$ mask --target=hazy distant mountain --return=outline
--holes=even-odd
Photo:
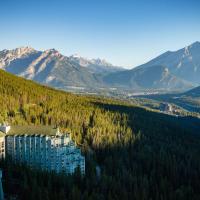
[[[196,42],[179,50],[175,51],[169,51],[155,58],[143,65],[139,66],[139,68],[143,68],[150,67],[153,65],[164,65],[168,67],[171,73],[181,78],[191,82],[195,84],[200,84],[200,42]]]
[[[171,73],[168,68],[162,65],[156,65],[146,68],[136,68],[132,70],[128,70],[121,72],[113,73],[108,75],[103,78],[106,83],[115,87],[120,87],[136,89],[163,89],[172,90],[183,89],[192,87],[192,85],[186,81],[183,80],[177,77],[172,74]]]
[[[104,73],[108,73],[120,71],[125,70],[124,68],[116,66],[114,66],[110,63],[103,59],[98,58],[96,59],[88,59],[80,56],[76,54],[73,55],[69,57],[70,61],[74,62],[82,66],[87,68],[90,72],[100,74]]]
[[[169,51],[159,56],[144,64],[130,70],[123,71],[110,74],[104,77],[104,81],[114,86],[121,86],[131,88],[153,88],[158,89],[158,88],[174,90],[175,89],[186,89],[196,85],[200,85],[200,42],[196,42],[188,46],[179,50],[173,52]],[[166,67],[167,71],[164,69]]]
[[[200,97],[200,86],[196,87],[182,94],[182,96],[186,96],[195,97]]]
[[[0,51],[0,68],[12,73],[26,78],[34,80],[41,83],[47,84],[52,86],[64,88],[69,86],[76,87],[96,87],[101,85],[101,81],[96,75],[91,73],[85,68],[76,63],[71,61],[68,57],[64,56],[54,49],[43,51],[37,51],[32,48],[28,47],[24,47],[11,50],[6,50]]]

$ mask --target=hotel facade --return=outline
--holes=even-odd
[[[14,162],[19,163],[23,163],[34,168],[40,168],[44,170],[53,171],[59,173],[63,172],[64,173],[71,174],[75,172],[79,168],[81,173],[84,174],[85,172],[85,156],[81,155],[81,151],[79,147],[74,143],[68,134],[62,134],[58,129],[54,129],[50,127],[38,126],[40,127],[28,126],[14,126],[4,132],[4,150],[0,148],[0,151],[5,153],[0,155],[0,156],[5,157],[5,156],[11,158]],[[2,131],[1,127],[0,131]]]

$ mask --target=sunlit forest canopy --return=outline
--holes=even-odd
[[[4,186],[6,192],[13,193],[14,183],[8,182],[13,178],[19,180],[17,193],[23,199],[61,199],[148,199],[199,199],[200,181],[200,139],[199,135],[200,129],[200,124],[199,119],[190,117],[175,117],[144,109],[128,103],[106,98],[76,95],[57,90],[14,76],[3,71],[0,71],[0,122],[6,122],[11,125],[58,126],[62,130],[71,133],[73,138],[82,149],[82,151],[86,157],[86,173],[85,177],[65,178],[33,171],[26,168],[3,164],[2,166],[5,171],[5,181]],[[56,183],[60,187],[54,187]]]

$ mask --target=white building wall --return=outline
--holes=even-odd
[[[27,164],[33,167],[39,167],[45,170],[52,170],[58,172],[73,173],[77,167],[80,167],[81,172],[84,174],[85,172],[85,158],[81,154],[80,149],[76,147],[73,141],[67,136],[56,136],[52,137],[48,136],[36,135],[32,136],[28,135],[22,136],[6,136],[6,154],[10,156],[14,161],[18,162],[22,162]]]

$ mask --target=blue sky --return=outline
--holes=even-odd
[[[89,58],[98,57],[103,58],[114,64],[125,66],[130,68],[139,65],[160,54],[168,50],[176,50],[192,43],[196,41],[200,41],[200,0],[101,0],[21,0],[0,0],[0,49],[10,49],[22,46],[31,46],[36,49],[42,50],[51,48],[55,48],[65,55],[70,55],[76,53]]]

